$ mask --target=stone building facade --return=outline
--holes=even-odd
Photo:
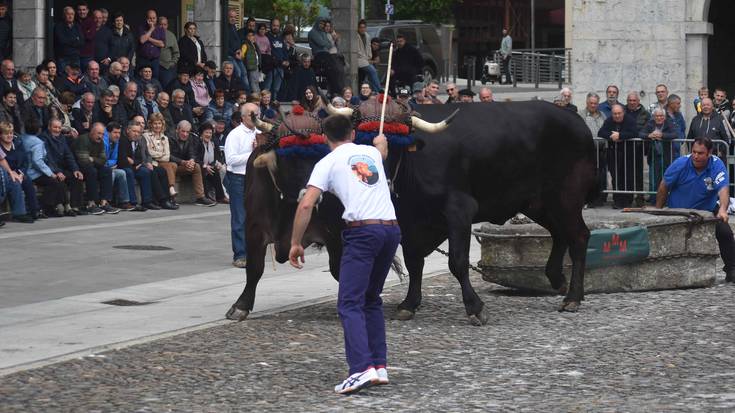
[[[687,119],[693,117],[691,102],[700,87],[708,84],[708,43],[714,31],[713,25],[708,21],[711,3],[730,0],[567,0],[571,5],[571,17],[572,77],[576,103],[583,105],[586,92],[595,91],[603,96],[607,85],[616,83],[621,89],[620,100],[624,101],[626,93],[633,90],[646,92],[641,102],[645,104],[655,101],[654,87],[659,83],[667,84],[671,93],[676,93],[684,99],[683,110]]]

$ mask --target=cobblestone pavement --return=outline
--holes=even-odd
[[[555,312],[561,297],[522,295],[472,278],[492,316],[488,325],[480,328],[467,325],[458,286],[452,276],[442,275],[424,281],[424,304],[414,321],[387,320],[391,385],[372,388],[350,397],[334,395],[331,388],[346,375],[340,325],[332,302],[219,326],[0,378],[0,411],[203,412],[254,411],[585,411],[605,412],[734,411],[735,391],[731,382],[735,376],[735,336],[731,322],[735,313],[734,286],[724,285],[703,289],[589,296],[578,314]],[[404,296],[404,285],[386,291],[385,300],[389,313]]]

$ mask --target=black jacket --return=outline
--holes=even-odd
[[[23,119],[20,111],[18,103],[12,108],[7,108],[4,104],[0,104],[0,121],[11,123],[14,127],[15,133],[19,135],[24,133],[24,128]]]
[[[54,26],[54,45],[55,55],[57,59],[78,59],[80,55],[80,50],[84,45],[84,39],[81,33],[80,27],[75,22],[70,28],[65,22],[61,21],[56,23]],[[59,67],[59,71],[63,72],[64,68]]]
[[[183,161],[192,160],[197,160],[199,147],[198,139],[190,135],[188,139],[185,141],[180,140],[176,137],[169,139],[170,155],[169,161],[179,164]]]
[[[707,137],[713,140],[722,140],[726,142],[729,141],[727,132],[723,123],[723,117],[716,113],[714,111],[706,121],[701,113],[694,117],[691,121],[689,131],[687,135],[687,139],[695,139],[699,137]]]
[[[80,135],[83,134],[88,133],[92,124],[94,121],[94,106],[92,111],[89,115],[89,119],[87,120],[87,115],[86,117],[82,108],[72,108],[72,127],[77,130]],[[87,126],[86,128],[82,125],[87,122]]]
[[[190,81],[186,85],[182,84],[177,78],[171,81],[167,86],[166,91],[170,96],[173,101],[173,91],[177,89],[182,89],[185,93],[185,103],[186,103],[192,106],[196,106],[196,103],[193,90]]]
[[[423,63],[423,59],[419,51],[413,45],[406,44],[404,47],[395,49],[394,52],[391,70],[394,70],[397,78],[404,78],[407,82],[409,76],[414,76],[414,77],[422,72]],[[413,82],[413,78],[409,81]]]
[[[41,135],[41,139],[45,142],[49,160],[53,165],[49,165],[52,169],[54,173],[60,172],[64,170],[74,172],[80,170],[72,151],[64,137],[54,138],[45,133]]]
[[[182,36],[179,41],[179,49],[180,53],[179,64],[183,64],[193,68],[197,62],[197,49],[193,41],[187,36]],[[207,57],[204,46],[202,41],[197,37],[196,40],[199,44],[201,48],[201,63],[205,63],[207,61]]]
[[[142,111],[137,101],[138,100],[128,101],[123,95],[119,99],[118,103],[113,109],[113,115],[116,121],[122,125],[126,125],[128,121],[132,120],[133,116],[142,115]]]
[[[128,28],[124,26],[122,34],[118,34],[113,28],[104,25],[97,33],[95,37],[95,57],[97,61],[101,61],[109,57],[113,61],[122,56],[127,56],[131,61],[136,47],[136,43],[134,37]]]
[[[12,19],[10,18],[10,14],[6,14],[6,16],[0,19],[0,58],[12,58]]]
[[[41,126],[41,130],[46,130],[49,122],[52,116],[51,110],[49,106],[45,106],[42,108],[40,108],[40,114],[38,108],[33,105],[32,99],[30,99],[24,103],[21,111],[22,115],[22,119],[24,124],[28,119],[33,118],[38,119]]]
[[[173,105],[169,105],[168,109],[172,119],[172,123],[171,127],[175,129],[178,124],[181,120],[187,120],[193,125],[194,121],[191,106],[185,103],[181,108],[178,108]],[[166,136],[172,136],[171,134]]]
[[[219,89],[225,92],[225,98],[227,101],[234,102],[237,98],[237,92],[246,89],[241,79],[234,75],[234,72],[229,80],[222,74],[215,79],[215,89]]]
[[[135,169],[140,165],[146,163],[150,163],[152,160],[148,152],[145,140],[142,136],[134,152],[132,148],[132,143],[128,137],[124,134],[120,137],[118,152],[118,168],[128,168]],[[133,164],[128,163],[128,156],[133,160]]]
[[[598,137],[605,138],[603,139],[611,140],[611,134],[614,132],[620,132],[620,141],[624,140],[633,139],[638,137],[636,122],[635,118],[631,115],[625,114],[623,122],[619,124],[614,122],[612,117],[607,118],[598,132]]]

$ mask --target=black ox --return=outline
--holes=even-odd
[[[500,225],[520,211],[550,231],[554,244],[546,268],[546,274],[553,288],[566,295],[560,310],[576,311],[584,297],[583,284],[586,248],[589,234],[581,213],[584,204],[596,195],[594,149],[592,137],[584,122],[576,115],[544,102],[520,102],[514,103],[439,105],[421,106],[421,113],[426,121],[440,121],[459,108],[459,113],[447,129],[431,134],[417,132],[419,150],[392,150],[389,159],[389,175],[394,176],[395,204],[401,228],[404,260],[410,279],[407,296],[399,306],[398,318],[412,319],[421,302],[421,287],[424,258],[445,240],[449,239],[449,269],[460,283],[465,308],[471,323],[477,325],[487,323],[488,316],[483,303],[469,281],[469,253],[472,223],[489,221]],[[316,161],[277,161],[272,152],[259,147],[248,162],[246,208],[249,217],[247,227],[248,261],[246,289],[227,314],[227,318],[243,320],[252,309],[257,282],[263,272],[266,243],[274,242],[277,262],[286,262],[298,188],[303,188]],[[341,253],[339,233],[343,227],[340,217],[342,208],[337,199],[326,194],[304,238],[305,245],[312,242],[326,245],[330,258],[330,273],[337,278]],[[563,257],[568,249],[574,265],[569,288],[562,270]],[[278,182],[290,182],[291,190],[276,189]],[[351,110],[340,108],[339,112],[349,115]]]

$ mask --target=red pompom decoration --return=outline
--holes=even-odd
[[[291,135],[285,136],[280,139],[278,144],[280,148],[284,148],[292,146],[308,146],[318,144],[326,144],[326,136],[324,135],[311,133],[308,140],[296,135]]]
[[[404,124],[395,122],[385,122],[383,129],[384,133],[404,135],[408,135],[410,131],[408,126]],[[359,125],[357,129],[360,131],[369,132],[375,132],[379,131],[380,121],[370,121],[368,122],[364,122]]]
[[[386,94],[382,93],[378,95],[377,94],[377,98],[378,102],[382,104],[385,97],[387,97],[389,103],[390,101],[391,103],[391,97],[388,95],[384,95]]]
[[[300,105],[296,105],[292,107],[292,114],[297,115],[302,115],[305,113],[305,109]]]

